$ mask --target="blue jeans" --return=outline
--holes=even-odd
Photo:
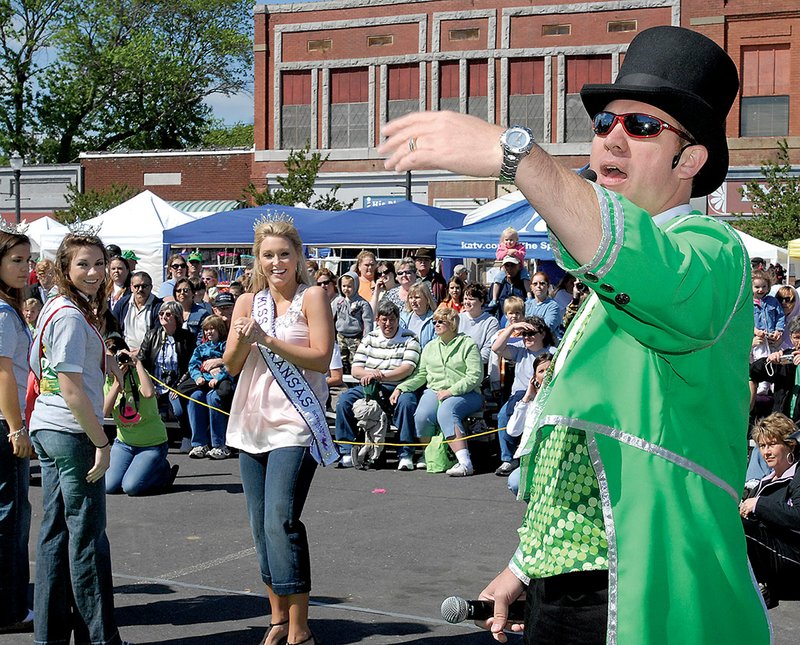
[[[94,463],[96,449],[86,434],[38,429],[31,438],[39,458],[42,477],[43,512],[36,561],[36,579],[34,599],[35,623],[34,641],[38,644],[68,643],[72,633],[76,644],[119,645],[120,639],[114,618],[113,589],[109,543],[106,534],[106,510],[105,487],[102,481],[87,484],[86,475]]]
[[[425,389],[421,397],[414,417],[417,436],[421,438],[434,436],[437,425],[447,439],[455,437],[455,427],[458,426],[463,431],[463,419],[469,415],[481,409],[483,401],[482,395],[477,392],[470,392],[457,396],[452,396],[439,403],[436,391]]]
[[[164,420],[168,418],[170,413],[178,421],[182,438],[190,438],[191,432],[186,407],[183,403],[184,399],[179,397],[171,398],[168,392],[157,396],[158,410]]]
[[[160,492],[170,482],[170,466],[167,460],[168,446],[166,442],[157,446],[147,447],[135,447],[116,439],[111,447],[110,466],[105,475],[105,484],[106,492],[110,494],[117,494],[123,492],[130,496],[136,496]]]
[[[193,402],[205,403],[219,409],[224,409],[217,391],[213,389],[206,391],[198,389],[191,396],[192,401],[188,402],[188,416],[191,429],[191,442],[193,447],[199,446],[224,447],[225,445],[228,420],[228,415],[208,408],[203,405]]]
[[[335,428],[336,439],[340,441],[355,441],[357,422],[353,414],[353,405],[357,400],[365,398],[363,386],[358,385],[342,393],[337,401]],[[400,395],[394,409],[393,422],[398,429],[400,442],[405,444],[414,443],[415,437],[414,413],[417,407],[417,394],[412,392],[405,392]],[[414,447],[410,446],[398,447],[398,458],[413,457]],[[397,386],[380,384],[380,388],[387,398]],[[340,452],[348,454],[350,446],[345,445],[340,448]]]
[[[0,627],[11,625],[25,619],[28,609],[29,559],[28,547],[31,519],[31,506],[28,499],[29,479],[29,458],[22,459],[14,456],[12,446],[8,439],[10,429],[6,421],[0,421]]]
[[[259,454],[239,453],[240,470],[254,542],[258,556],[262,579],[275,594],[283,596],[310,592],[311,584],[309,547],[305,527],[300,518],[316,468],[316,462],[310,455],[308,448],[300,447],[286,447]]]
[[[507,425],[513,413],[516,403],[522,399],[525,393],[524,389],[519,391],[514,392],[498,412],[497,424],[500,429],[498,432],[498,441],[500,448],[501,462],[511,462],[521,439],[519,436],[515,437],[509,436],[504,429]]]

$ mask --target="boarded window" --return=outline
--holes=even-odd
[[[637,31],[637,20],[619,20],[617,21],[609,21],[607,24],[607,32],[609,33],[626,32]]]
[[[368,36],[367,41],[367,45],[370,47],[387,46],[393,44],[393,35],[379,35],[377,36]]]
[[[542,36],[571,35],[571,24],[546,24],[542,26]]]
[[[566,100],[565,111],[565,142],[590,142],[593,136],[590,117],[587,113],[580,98],[580,90],[586,83],[611,83],[611,56],[579,56],[567,58]]]
[[[509,70],[509,91],[508,116],[509,124],[516,125],[522,125],[530,128],[537,140],[543,140],[544,134],[544,58],[518,59],[510,61]]]
[[[790,58],[789,44],[745,47],[742,51],[742,94],[740,115],[740,136],[787,136],[789,128]]]
[[[307,41],[307,52],[326,52],[332,49],[332,39],[316,39]]]
[[[354,69],[334,70],[331,73],[330,140],[330,148],[364,148],[369,146],[369,134],[368,130],[369,116],[368,92],[369,88],[367,69]]]
[[[415,64],[390,66],[388,70],[388,119],[391,120],[415,111],[419,110],[419,66]]]
[[[479,40],[480,36],[480,28],[464,28],[462,29],[453,29],[449,30],[449,41],[462,41]]]

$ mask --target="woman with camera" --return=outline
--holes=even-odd
[[[181,452],[188,453],[191,447],[191,433],[185,407],[175,391],[172,391],[186,372],[196,344],[196,335],[181,327],[183,320],[183,307],[173,300],[162,304],[159,310],[159,326],[148,331],[143,340],[138,357],[146,371],[157,379],[155,389],[157,397],[158,408],[162,418],[170,412],[179,421],[181,433]]]
[[[106,340],[106,344],[113,357],[108,359],[111,373],[104,404],[105,416],[113,416],[117,430],[117,435],[111,449],[111,461],[105,476],[106,492],[110,494],[125,493],[130,497],[163,492],[171,486],[177,474],[178,465],[171,466],[167,460],[168,449],[166,428],[159,414],[153,383],[140,361],[130,353],[129,349],[119,334],[112,334]]]

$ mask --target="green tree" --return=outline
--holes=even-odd
[[[285,167],[287,172],[285,176],[279,176],[276,180],[280,187],[272,190],[267,185],[261,190],[251,182],[245,189],[240,204],[244,206],[255,206],[269,204],[293,206],[299,202],[316,209],[337,211],[346,210],[352,207],[356,200],[346,203],[339,200],[336,195],[340,186],[336,186],[324,196],[315,196],[314,187],[320,168],[328,160],[329,154],[323,158],[320,152],[310,153],[310,144],[307,142],[303,149],[290,151]]]
[[[225,125],[220,119],[213,119],[208,123],[204,132],[201,144],[204,148],[214,147],[223,148],[252,148],[254,144],[254,126],[251,124],[247,124],[239,122],[229,126]]]
[[[62,21],[74,4],[69,0],[0,0],[0,148],[8,153],[17,150],[25,159],[34,160],[37,142],[33,134],[35,130],[34,87],[46,70],[44,53],[52,44],[52,40]]]
[[[777,142],[777,160],[764,160],[760,171],[765,181],[751,180],[740,189],[741,194],[749,199],[754,207],[753,215],[744,217],[741,213],[735,213],[739,217],[733,222],[734,226],[748,234],[775,245],[785,248],[790,240],[800,237],[800,176],[792,174],[788,144],[785,139]]]
[[[106,190],[99,190],[91,189],[85,192],[80,192],[75,184],[69,185],[66,197],[69,208],[54,212],[54,218],[62,224],[68,224],[77,220],[85,221],[108,211],[138,194],[138,190],[123,184],[112,184]]]

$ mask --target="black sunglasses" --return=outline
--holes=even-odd
[[[316,284],[318,286],[326,286],[332,283],[332,281],[330,280],[320,280],[322,281],[317,281]]]
[[[170,265],[170,267],[173,269],[178,269],[183,268],[183,269],[187,268],[187,265],[182,263],[175,263]]]
[[[778,296],[777,299],[782,302],[794,302],[794,298],[791,296]]]
[[[617,122],[621,124],[625,133],[634,138],[650,138],[657,137],[663,130],[669,130],[694,145],[695,140],[687,133],[654,116],[642,113],[633,113],[617,114],[606,111],[597,113],[593,120],[593,129],[596,135],[603,136],[609,134]]]
[[[383,277],[384,276],[392,273],[392,272],[388,270],[383,270],[385,271],[377,271],[376,273],[379,277]]]

